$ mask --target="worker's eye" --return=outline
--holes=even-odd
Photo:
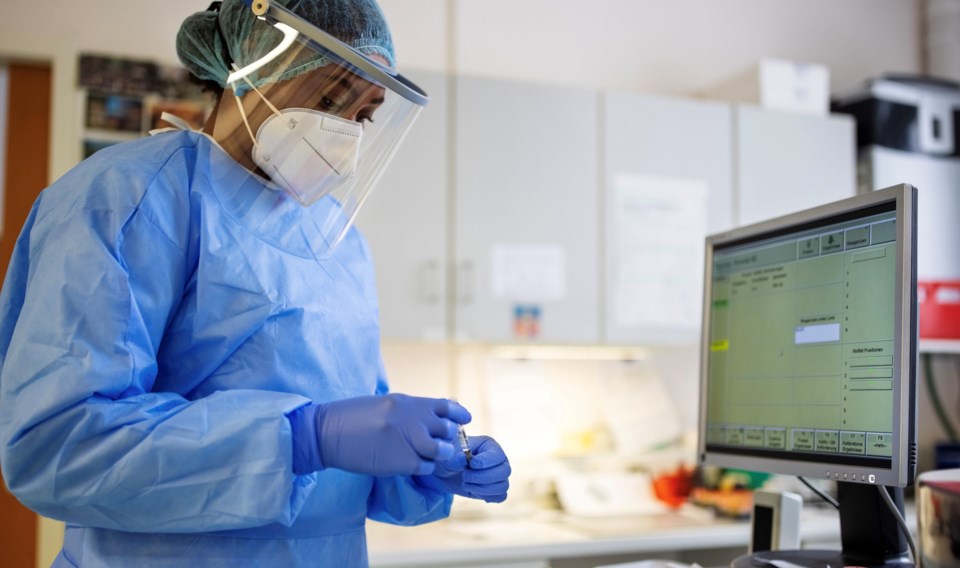
[[[337,102],[333,99],[329,97],[323,97],[320,102],[319,107],[320,108],[326,111],[335,111],[338,106]]]
[[[364,125],[368,123],[372,124],[374,121],[372,114],[362,113],[357,116],[356,121]]]

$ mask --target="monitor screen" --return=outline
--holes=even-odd
[[[901,185],[707,238],[701,392],[700,457],[706,463],[752,470],[896,486],[910,484],[915,467],[914,392],[916,362],[915,240],[914,235],[915,188]]]

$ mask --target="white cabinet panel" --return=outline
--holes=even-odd
[[[769,111],[747,106],[737,106],[736,111],[738,177],[739,181],[737,200],[738,224],[745,225],[856,195],[855,153],[856,149],[854,120],[849,116],[835,115],[824,117]]]
[[[732,227],[732,111],[729,105],[714,102],[644,96],[626,93],[610,93],[605,96],[604,112],[605,244],[606,281],[604,339],[607,343],[668,342],[689,342],[697,340],[702,299],[703,243],[705,235]]]
[[[923,281],[957,280],[960,276],[960,224],[957,217],[960,212],[960,160],[908,152],[877,146],[872,146],[864,149],[861,155],[863,167],[869,171],[862,181],[867,185],[860,190],[876,190],[902,183],[914,185],[918,190],[917,213],[917,246],[918,278]]]
[[[538,339],[547,342],[595,342],[599,340],[598,145],[598,95],[593,91],[521,84],[475,78],[458,79],[456,122],[456,237],[457,293],[455,324],[457,339],[493,341],[514,341],[514,316],[516,306],[537,306],[540,314]]]
[[[397,152],[374,192],[359,213],[357,223],[367,238],[376,264],[382,332],[384,339],[411,340],[441,340],[447,337],[447,298],[448,162],[448,113],[447,80],[441,73],[411,72],[406,75],[428,93],[431,99]]]
[[[456,103],[451,115],[447,80],[440,74],[422,72],[411,75],[433,98],[385,174],[381,184],[361,212],[358,223],[368,238],[377,264],[383,334],[389,340],[449,339],[500,342],[517,340],[515,311],[519,307],[539,310],[538,340],[546,342],[622,343],[695,341],[701,302],[702,236],[855,194],[854,127],[848,116],[813,117],[710,102],[532,85],[477,78],[457,78]],[[626,254],[659,243],[675,251],[662,266],[644,264],[658,259]],[[455,132],[454,150],[450,149],[449,133]]]

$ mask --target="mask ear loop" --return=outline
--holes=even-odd
[[[240,111],[241,118],[252,141],[257,150],[261,151],[260,147],[249,123],[239,95],[234,87],[234,97]],[[254,92],[256,92],[272,111],[278,116],[280,116],[280,112],[260,91],[249,79],[245,74],[242,78]],[[233,68],[239,72],[238,66],[234,63]]]

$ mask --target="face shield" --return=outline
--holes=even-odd
[[[300,18],[282,6],[265,0],[252,0],[252,10],[259,20],[255,25],[271,27],[261,31],[276,38],[276,45],[260,58],[234,70],[226,81],[235,94],[234,120],[222,121],[219,115],[216,123],[227,122],[227,135],[217,139],[237,140],[236,136],[247,137],[253,144],[252,151],[240,160],[243,165],[269,179],[271,188],[281,192],[323,218],[317,220],[318,233],[312,246],[319,256],[328,256],[344,236],[418,114],[428,100],[426,93],[397,73]],[[220,106],[231,104],[225,99]]]

